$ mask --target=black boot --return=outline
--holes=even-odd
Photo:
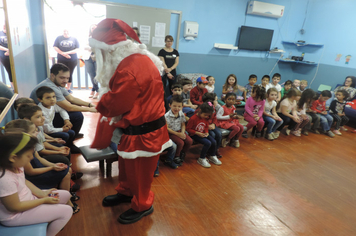
[[[181,161],[184,162],[185,158],[185,152],[181,151],[180,156]]]
[[[127,203],[131,202],[132,196],[126,196],[118,193],[118,194],[106,196],[103,200],[102,203],[103,206],[113,206],[117,205],[121,203]]]

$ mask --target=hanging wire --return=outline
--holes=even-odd
[[[306,8],[304,20],[300,31],[301,34],[304,34],[305,30],[304,31],[304,26],[306,21],[308,10],[308,8],[310,0],[308,0]]]

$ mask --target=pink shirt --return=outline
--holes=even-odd
[[[245,115],[246,113],[252,117],[257,114],[260,117],[262,117],[265,105],[265,100],[262,100],[257,102],[251,97],[249,97],[246,102],[245,107]]]
[[[19,173],[15,173],[9,170],[5,170],[5,172],[4,176],[0,178],[0,198],[8,196],[13,194],[18,193],[19,199],[22,203],[22,201],[33,200],[35,199],[35,197],[25,183],[25,181],[24,168],[20,168]],[[11,212],[6,209],[4,205],[3,205],[0,200],[0,222],[13,219],[17,213]],[[0,173],[2,173],[2,169],[1,171]]]

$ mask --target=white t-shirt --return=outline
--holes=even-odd
[[[291,113],[292,109],[297,107],[296,101],[294,99],[293,103],[290,103],[289,99],[287,98],[283,100],[282,101],[279,108],[277,112],[281,113],[282,112],[281,110],[282,106],[286,106],[287,108],[287,113]]]
[[[208,84],[205,88],[208,90],[208,93],[213,93],[215,88],[215,87],[213,84],[211,88]]]
[[[267,92],[269,88],[276,88],[278,92],[281,92],[281,88],[282,88],[280,84],[275,85],[271,83],[270,83],[266,85],[266,90]]]
[[[265,103],[265,112],[271,115],[273,115],[272,113],[272,109],[277,106],[277,105],[276,101],[273,100],[270,104],[269,102],[266,98]]]

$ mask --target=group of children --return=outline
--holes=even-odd
[[[56,235],[75,213],[79,212],[79,206],[75,203],[81,198],[74,193],[81,187],[73,181],[82,177],[83,173],[71,171],[70,152],[76,148],[73,143],[76,133],[71,130],[72,124],[66,111],[56,105],[56,96],[52,89],[44,86],[37,89],[36,94],[39,102],[38,106],[31,98],[18,98],[13,105],[20,119],[13,120],[6,124],[0,135],[0,151],[2,155],[0,159],[0,222],[7,226],[14,226],[49,222],[47,229],[47,235]],[[53,127],[53,119],[57,111],[64,121],[63,127]]]
[[[204,167],[210,167],[209,161],[216,165],[221,165],[219,147],[225,147],[229,145],[236,147],[240,146],[240,136],[248,138],[247,131],[254,128],[253,135],[258,138],[262,136],[262,130],[266,127],[265,136],[270,141],[277,139],[286,125],[285,134],[288,135],[292,134],[296,136],[309,135],[309,131],[318,134],[323,133],[331,137],[341,135],[341,131],[346,131],[345,124],[349,121],[344,111],[348,94],[345,90],[336,91],[336,99],[331,104],[328,112],[324,103],[331,97],[331,92],[326,90],[318,94],[311,89],[307,89],[307,80],[285,81],[283,88],[279,83],[282,76],[277,73],[272,76],[272,84],[268,75],[262,77],[261,84],[256,85],[257,75],[250,75],[248,84],[244,87],[237,84],[237,79],[234,74],[230,74],[223,85],[222,106],[218,103],[218,98],[214,91],[215,78],[211,76],[197,78],[197,86],[192,89],[192,81],[188,79],[183,79],[178,83],[172,85],[172,95],[167,98],[171,109],[165,114],[169,134],[177,151],[170,154],[171,158],[166,159],[165,163],[174,169],[182,165],[186,153],[194,142],[204,144],[197,162]],[[243,117],[236,113],[236,107],[240,105],[243,100],[245,104]],[[223,138],[220,128],[230,130],[229,135]],[[246,128],[238,122],[243,118],[247,123]],[[336,122],[335,129],[331,131],[332,122]],[[158,165],[154,176],[159,174]],[[239,91],[243,92],[242,96],[238,96]]]

